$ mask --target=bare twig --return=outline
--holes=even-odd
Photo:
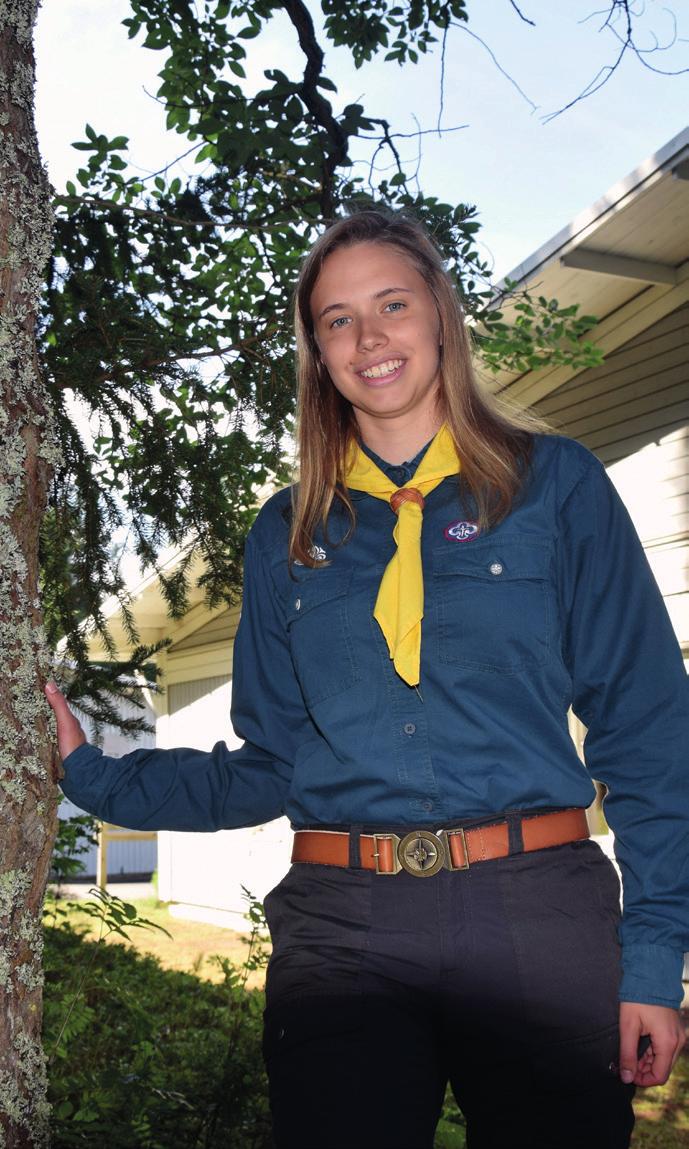
[[[258,227],[266,231],[275,228],[283,228],[286,221],[277,222],[278,213],[263,219],[247,219],[239,216],[227,219],[193,220],[175,216],[159,210],[142,208],[136,205],[117,202],[96,196],[64,195],[55,195],[52,202],[55,206],[86,205],[113,212],[128,212],[139,217],[163,221],[190,228],[235,228]],[[297,207],[314,202],[315,195],[296,198],[290,201],[289,207]],[[291,177],[285,175],[286,179]],[[265,173],[270,175],[275,173]]]
[[[502,67],[489,45],[479,36],[468,28],[466,24],[462,23],[456,23],[454,25],[467,35],[476,40],[488,53],[499,72],[504,76],[531,108],[534,111],[538,111],[537,106],[526,94],[514,78]]]
[[[420,129],[412,133],[405,133],[397,132],[389,133],[384,137],[366,135],[362,133],[358,138],[368,140],[382,140],[383,142],[387,139],[415,139],[419,136],[423,136],[431,134],[437,134],[437,128],[431,129]],[[447,128],[443,128],[441,134],[446,134],[468,128],[469,124],[462,124]],[[380,123],[381,121],[368,117],[370,123]],[[414,120],[418,123],[415,116],[413,116]]]
[[[167,174],[171,167],[179,163],[193,152],[199,150],[203,145],[202,141],[198,143],[194,143],[191,147],[171,161],[162,168],[154,172],[148,172],[141,177],[142,182],[152,179],[160,175]],[[132,167],[137,168],[142,172],[146,170],[139,165],[135,164],[130,161]]]
[[[600,68],[596,74],[580,93],[558,110],[543,117],[543,122],[548,123],[568,110],[581,100],[588,98],[603,87],[611,78],[620,66],[625,56],[630,53],[648,70],[660,75],[673,76],[689,72],[689,67],[674,69],[664,69],[653,65],[646,57],[655,53],[666,51],[681,39],[677,35],[677,23],[675,13],[666,7],[662,10],[671,16],[673,28],[672,34],[668,42],[661,46],[655,31],[650,33],[655,44],[649,48],[642,48],[635,42],[634,16],[643,13],[634,13],[631,0],[612,0],[608,8],[592,12],[581,23],[585,22],[598,16],[605,16],[598,32],[607,30],[617,39],[620,48],[614,61]],[[623,34],[615,27],[618,17],[622,18],[624,29]]]
[[[532,26],[536,26],[535,22],[527,17],[522,13],[517,5],[514,0],[510,0],[511,5],[521,20],[526,23]]]
[[[441,54],[440,94],[438,116],[436,129],[439,137],[442,133],[441,125],[444,106],[445,73],[446,51],[447,38],[449,27],[449,21],[443,31]]]

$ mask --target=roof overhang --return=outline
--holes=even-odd
[[[506,280],[515,281],[519,288],[556,300],[563,307],[578,303],[582,314],[595,314],[600,321],[590,336],[607,354],[689,300],[689,128],[678,135],[527,258],[498,285],[498,298],[506,319],[510,320],[510,305]],[[577,374],[570,368],[548,368],[519,375],[501,372],[490,386],[522,404],[533,404]]]

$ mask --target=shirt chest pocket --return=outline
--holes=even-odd
[[[550,546],[546,543],[488,540],[483,543],[456,544],[438,551],[434,556],[434,586],[438,608],[438,637],[440,662],[478,671],[515,673],[542,665],[548,657],[551,645],[552,611],[550,588]]]
[[[348,592],[353,570],[345,568],[326,567],[303,573],[291,587],[291,596],[288,602],[287,619],[290,647],[295,670],[307,705],[311,707],[345,690],[360,679],[355,660],[348,618]]]

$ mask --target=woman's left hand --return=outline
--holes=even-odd
[[[644,1087],[664,1084],[668,1079],[673,1066],[686,1041],[685,1031],[679,1012],[667,1007],[623,1001],[620,1005],[620,1077],[625,1082]],[[646,1035],[650,1036],[650,1044],[639,1060],[637,1053],[639,1040]]]

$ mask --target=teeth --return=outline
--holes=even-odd
[[[391,360],[360,372],[361,375],[366,378],[380,378],[398,369],[402,364],[403,360]]]

